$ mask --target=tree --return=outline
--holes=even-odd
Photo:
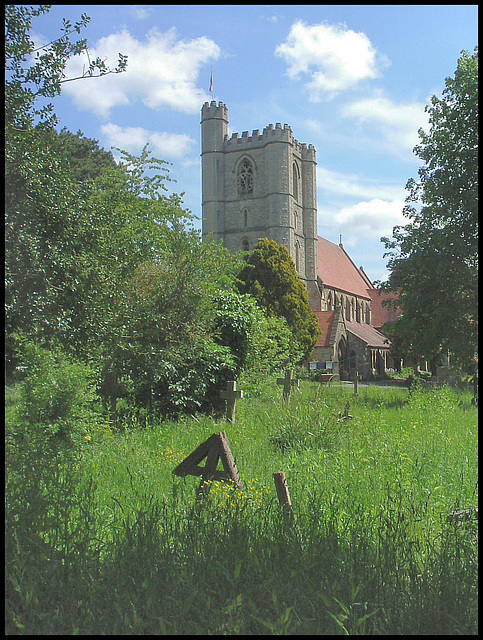
[[[393,240],[381,238],[388,250],[390,279],[380,288],[399,292],[397,303],[402,312],[394,326],[407,350],[411,344],[416,352],[427,357],[436,357],[441,350],[450,350],[459,362],[467,365],[477,353],[477,317],[478,181],[478,53],[476,47],[473,56],[463,51],[458,61],[454,78],[446,78],[442,98],[434,96],[426,110],[429,114],[430,131],[419,130],[420,142],[413,151],[425,162],[418,172],[419,181],[410,178],[406,187],[408,191],[404,213],[411,223],[393,228]]]
[[[247,255],[246,263],[237,277],[239,281],[238,287],[241,293],[250,293],[265,310],[269,316],[284,317],[292,333],[294,343],[294,352],[298,353],[298,360],[302,360],[310,355],[313,350],[319,334],[317,318],[310,308],[306,290],[296,273],[295,266],[286,248],[265,238],[259,240],[254,249]]]
[[[107,151],[99,146],[98,140],[87,138],[83,134],[79,129],[75,135],[69,131],[64,126],[58,135],[54,129],[52,143],[58,147],[59,151],[64,157],[69,165],[70,169],[70,174],[76,183],[82,183],[98,178],[104,169],[111,169],[117,166],[113,155],[111,151]]]
[[[61,37],[36,49],[30,35],[33,19],[50,10],[49,4],[33,8],[7,4],[5,11],[5,53],[6,57],[5,102],[5,134],[6,288],[6,340],[7,372],[15,366],[15,352],[18,335],[51,341],[54,335],[64,344],[72,334],[72,348],[79,344],[76,333],[76,317],[82,314],[82,299],[79,293],[82,266],[78,259],[79,251],[85,251],[89,228],[81,223],[85,212],[81,207],[86,198],[86,189],[71,171],[67,152],[59,152],[59,141],[66,138],[57,134],[53,128],[57,121],[52,104],[44,102],[60,94],[62,83],[76,79],[65,77],[64,71],[69,57],[88,52],[86,40],[71,41],[70,35],[81,31],[91,20],[85,13],[73,27],[67,19],[63,21]],[[120,55],[118,67],[111,69],[98,59],[91,62],[82,77],[122,72],[126,69],[127,58]]]
[[[5,94],[5,126],[22,130],[33,125],[36,118],[40,123],[51,126],[57,122],[51,102],[38,108],[36,104],[39,98],[50,99],[60,94],[62,84],[76,80],[126,71],[127,57],[119,53],[118,65],[113,69],[107,66],[103,60],[97,58],[91,61],[88,55],[87,40],[71,41],[70,36],[74,33],[80,34],[90,21],[89,15],[82,14],[81,19],[72,26],[69,20],[64,19],[61,29],[62,36],[43,46],[36,47],[30,36],[32,19],[50,11],[51,5],[40,5],[37,9],[18,5],[5,5],[5,67],[6,71]],[[67,62],[72,56],[81,55],[85,53],[88,57],[89,63],[81,76],[74,78],[67,78],[64,73]]]

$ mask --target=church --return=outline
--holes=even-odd
[[[286,247],[295,265],[297,274],[306,287],[310,306],[318,318],[320,335],[310,360],[310,367],[331,371],[336,379],[352,379],[356,371],[362,378],[383,374],[392,363],[389,352],[391,345],[388,339],[379,329],[390,317],[392,310],[381,306],[379,294],[361,267],[357,268],[344,248],[317,235],[316,152],[312,144],[301,144],[293,136],[291,128],[286,124],[268,125],[261,131],[228,134],[228,108],[223,102],[210,101],[204,104],[201,111],[202,207],[202,238],[222,243],[232,253],[252,250],[260,238],[268,238]]]

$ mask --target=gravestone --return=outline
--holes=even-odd
[[[291,394],[292,387],[296,386],[297,388],[299,385],[299,381],[291,378],[293,374],[292,370],[286,370],[284,378],[277,378],[277,384],[283,385],[283,399],[289,399]]]
[[[236,389],[237,385],[236,381],[227,381],[227,389],[220,392],[220,397],[226,400],[226,419],[233,423],[235,420],[235,416],[236,398],[243,398],[243,391]]]
[[[359,396],[358,389],[358,385],[359,375],[357,371],[354,374],[354,394],[355,396]]]

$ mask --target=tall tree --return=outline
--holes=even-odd
[[[259,240],[256,246],[247,256],[245,265],[238,275],[240,293],[250,293],[265,310],[269,316],[283,317],[291,330],[295,344],[295,351],[299,352],[300,361],[309,356],[315,346],[319,333],[317,318],[310,308],[305,287],[297,276],[294,263],[285,247],[265,238]]]
[[[477,351],[477,318],[478,180],[478,52],[476,47],[472,56],[464,50],[458,61],[454,77],[446,78],[442,97],[433,96],[426,110],[429,114],[430,131],[419,130],[420,144],[415,147],[414,153],[425,162],[418,172],[420,181],[410,179],[407,184],[408,194],[404,214],[411,223],[393,228],[393,239],[381,238],[388,250],[390,277],[381,289],[399,291],[398,304],[402,312],[394,327],[407,348],[411,345],[416,352],[427,357],[436,356],[441,349],[451,351],[462,364],[469,364]]]
[[[73,319],[82,308],[82,301],[79,296],[79,263],[76,256],[80,248],[85,248],[82,205],[85,199],[85,188],[71,171],[67,153],[59,153],[59,141],[64,138],[55,133],[54,126],[57,121],[51,99],[60,94],[63,83],[77,79],[66,77],[64,72],[69,58],[88,51],[86,39],[72,39],[73,34],[80,34],[91,20],[85,13],[73,26],[68,19],[63,21],[59,38],[41,47],[36,47],[31,37],[32,21],[50,10],[50,5],[41,5],[36,8],[19,5],[6,5],[5,10],[5,145],[6,327],[7,371],[14,366],[15,336],[20,332],[29,336],[51,340],[54,334],[61,336],[75,335]],[[120,54],[118,66],[111,70],[101,59],[92,60],[83,74],[83,78],[121,72],[126,69],[127,59]]]
[[[32,20],[50,10],[50,5],[41,5],[37,8],[8,4],[5,9],[5,148],[6,286],[6,327],[7,369],[14,367],[15,335],[19,333],[50,339],[55,334],[67,336],[73,325],[72,319],[82,306],[78,296],[79,266],[76,256],[79,247],[86,248],[83,235],[81,203],[85,200],[85,189],[71,172],[66,153],[58,153],[61,137],[52,129],[57,122],[50,99],[60,94],[62,84],[76,78],[66,78],[64,72],[69,57],[87,52],[86,39],[72,40],[72,34],[79,34],[91,19],[85,13],[73,27],[69,20],[63,20],[60,37],[44,46],[36,48],[31,36]],[[93,60],[84,73],[83,78],[125,71],[127,58],[120,55],[118,66],[112,70],[100,59]]]

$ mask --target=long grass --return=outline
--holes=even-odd
[[[81,447],[66,450],[52,439],[19,428],[15,420],[16,390],[7,389],[6,476],[6,633],[231,634],[477,634],[477,519],[447,520],[450,512],[477,506],[477,415],[469,394],[446,388],[409,394],[406,389],[359,388],[359,398],[349,389],[303,383],[288,402],[281,400],[281,390],[273,380],[247,391],[237,406],[235,424],[200,416],[139,427],[135,418],[126,419],[122,432],[98,424],[85,434]],[[198,477],[173,477],[172,470],[207,437],[225,430],[244,488],[214,482],[207,496],[197,500]],[[274,471],[285,471],[293,506],[291,514],[283,512],[278,504],[272,478]]]

